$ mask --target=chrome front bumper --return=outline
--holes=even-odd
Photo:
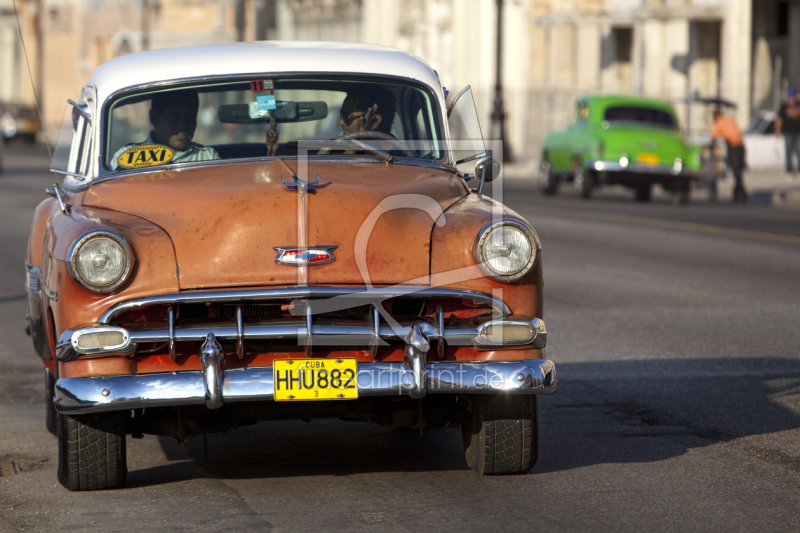
[[[681,165],[674,164],[672,165],[646,165],[631,163],[623,164],[618,161],[609,160],[603,161],[593,161],[591,160],[586,163],[588,168],[601,172],[626,172],[644,174],[653,174],[675,176],[691,174]]]
[[[207,372],[186,372],[129,376],[61,379],[55,383],[55,407],[61,413],[78,414],[146,408],[191,405],[205,405],[212,409],[228,402],[263,401],[274,400],[273,367],[262,367],[218,372],[218,382]],[[498,394],[551,394],[556,391],[557,383],[555,365],[549,360],[524,360],[509,362],[482,362],[472,363],[442,362],[420,363],[418,357],[411,361],[362,363],[358,363],[358,389],[360,397],[402,395],[419,398],[429,393]]]

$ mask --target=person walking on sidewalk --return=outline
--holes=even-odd
[[[711,134],[712,136],[712,144],[719,138],[724,139],[727,145],[727,162],[735,178],[735,185],[733,193],[735,203],[746,203],[748,198],[744,187],[743,176],[743,171],[745,164],[745,156],[744,139],[733,117],[723,115],[718,108],[713,113],[714,123]]]
[[[775,134],[779,139],[783,132],[785,143],[786,172],[791,174],[796,178],[798,169],[800,166],[800,103],[797,102],[797,90],[793,88],[789,88],[787,100],[781,106],[775,121]],[[794,167],[792,158],[793,154],[797,157],[798,166]]]

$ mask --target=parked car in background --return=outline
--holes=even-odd
[[[29,106],[17,104],[0,104],[0,135],[7,140],[16,139],[22,139],[32,143],[36,141],[36,137],[42,126],[38,111],[35,106]]]
[[[778,114],[773,111],[760,111],[753,122],[744,133],[747,169],[779,169],[785,167],[785,142],[783,137],[775,137],[775,120]]]
[[[594,94],[583,97],[576,104],[574,119],[566,129],[548,134],[543,143],[539,181],[543,194],[556,195],[560,182],[571,182],[576,194],[588,199],[595,188],[604,185],[618,184],[633,189],[637,200],[649,202],[653,185],[657,184],[673,194],[673,200],[678,203],[686,203],[701,166],[699,147],[686,143],[682,136],[675,110],[669,102],[658,99],[630,96]]]
[[[150,51],[118,57],[100,66],[66,110],[51,169],[64,179],[36,209],[29,234],[27,262],[28,320],[35,350],[45,365],[48,429],[59,437],[58,480],[71,491],[120,487],[126,477],[126,435],[151,434],[179,438],[221,432],[261,421],[329,418],[415,428],[459,427],[467,464],[480,474],[522,474],[536,463],[538,448],[538,395],[556,392],[555,366],[545,356],[541,244],[532,226],[514,211],[469,188],[468,179],[492,180],[500,166],[486,152],[471,91],[466,87],[447,109],[437,73],[421,60],[392,48],[338,43],[282,43],[272,41]],[[455,165],[477,158],[474,175],[461,174]],[[451,139],[469,141],[470,150],[456,151]]]

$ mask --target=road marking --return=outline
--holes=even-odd
[[[673,229],[678,229],[737,237],[757,239],[795,244],[800,244],[800,236],[796,236],[749,230],[745,230],[690,222],[685,222],[654,218],[596,211],[589,211],[566,208],[535,206],[534,213],[548,214],[558,216],[564,216],[580,218],[590,220],[598,220],[625,223],[631,223]]]

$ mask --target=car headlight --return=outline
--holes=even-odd
[[[540,245],[534,231],[528,226],[520,221],[514,220],[499,220],[489,224],[482,229],[478,236],[474,251],[475,259],[479,266],[490,276],[502,281],[511,281],[521,278],[534,267],[540,250]]]
[[[122,236],[109,230],[93,230],[82,235],[73,243],[68,254],[67,263],[71,275],[78,283],[95,292],[109,292],[120,286],[127,279],[132,267],[132,254],[129,246]]]

